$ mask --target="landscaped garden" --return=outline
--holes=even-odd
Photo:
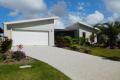
[[[24,51],[22,51],[23,45],[16,45],[17,49],[16,51],[12,51],[11,49],[12,45],[12,40],[5,37],[4,37],[0,44],[0,80],[70,80],[70,78],[69,78],[61,72],[49,65],[45,63],[31,58],[27,56],[26,55]]]
[[[56,37],[56,46],[59,47],[68,49],[80,52],[85,53],[92,55],[103,57],[103,59],[107,59],[111,60],[120,61],[120,36],[119,38],[120,34],[120,22],[113,22],[111,23],[98,24],[93,27],[97,27],[99,29],[95,32],[97,33],[92,33],[89,38],[82,37],[78,38],[73,38],[69,36],[60,36]],[[96,36],[97,37],[97,41],[95,44],[94,42]],[[95,34],[97,35],[94,35]]]

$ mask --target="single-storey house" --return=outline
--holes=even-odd
[[[19,44],[24,45],[44,45],[53,46],[54,44],[54,26],[55,28],[54,23],[56,18],[57,20],[57,17],[51,17],[49,18],[37,19],[25,20],[19,21],[9,22],[5,22],[4,25],[4,36],[5,36],[12,39],[13,41],[13,46],[17,45],[21,45]]]
[[[57,35],[62,36],[70,36],[76,38],[83,37],[87,38],[90,43],[89,37],[90,39],[90,35],[93,33],[97,33],[96,32],[97,29],[93,28],[93,26],[87,24],[82,22],[77,22],[69,26],[64,29],[59,30],[55,30],[55,32],[56,34],[54,35],[59,36]],[[97,38],[95,38],[94,43],[98,42],[97,41]]]

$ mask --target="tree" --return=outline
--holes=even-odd
[[[97,43],[99,46],[106,47],[108,45],[106,45],[108,38],[105,34],[104,34],[106,29],[103,24],[99,24],[101,23],[97,24],[93,27],[98,29],[96,32],[97,39]]]
[[[120,30],[117,28],[120,28],[120,23],[116,22],[110,22],[108,23],[98,24],[94,26],[99,28],[98,34],[100,34],[100,36],[103,36],[103,35],[107,37],[105,37],[106,39],[107,40],[103,42],[107,42],[108,45],[111,49],[114,48],[115,44],[116,46],[116,40]],[[103,38],[104,37],[102,37],[102,38]]]

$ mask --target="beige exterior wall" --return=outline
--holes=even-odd
[[[82,29],[79,29],[79,37],[82,37],[83,36],[83,32],[87,33],[86,34],[86,38],[89,38],[92,33],[92,32],[87,31]]]
[[[41,21],[29,22],[25,23],[13,24],[4,24],[4,36],[9,37],[7,38],[12,38],[12,32],[13,30],[17,30],[22,31],[22,30],[33,31],[48,31],[49,33],[49,46],[54,46],[54,19],[52,20],[47,20]]]
[[[87,30],[79,29],[79,37],[83,37],[83,32],[87,33],[86,34],[86,39],[87,37],[89,42],[90,42],[89,38],[90,40],[90,34],[91,36],[92,32],[88,30],[87,32]],[[97,41],[97,37],[95,37],[94,42],[95,44]]]

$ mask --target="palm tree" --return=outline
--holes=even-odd
[[[108,41],[110,49],[111,48],[113,48],[116,43],[116,41],[118,33],[117,27],[115,27],[114,23],[105,23],[106,27],[107,25],[105,33],[108,37]]]
[[[104,25],[99,23],[100,24],[96,24],[94,27],[94,28],[98,28],[98,30],[96,32],[97,38],[97,42],[99,46],[106,47],[106,42],[107,44],[108,37],[104,34],[106,30],[106,26],[105,28]]]
[[[111,49],[114,48],[115,44],[116,44],[116,40],[120,30],[117,28],[120,28],[120,23],[118,22],[110,22],[112,23],[108,23],[98,24],[94,26],[99,28],[99,29],[98,33],[103,36],[104,34],[106,37],[107,43],[108,45]],[[104,42],[105,42],[105,41],[104,40]]]
[[[120,21],[116,21],[115,24],[114,24],[117,29],[118,33],[118,35],[117,38],[118,36],[117,41],[117,47],[120,48]]]

